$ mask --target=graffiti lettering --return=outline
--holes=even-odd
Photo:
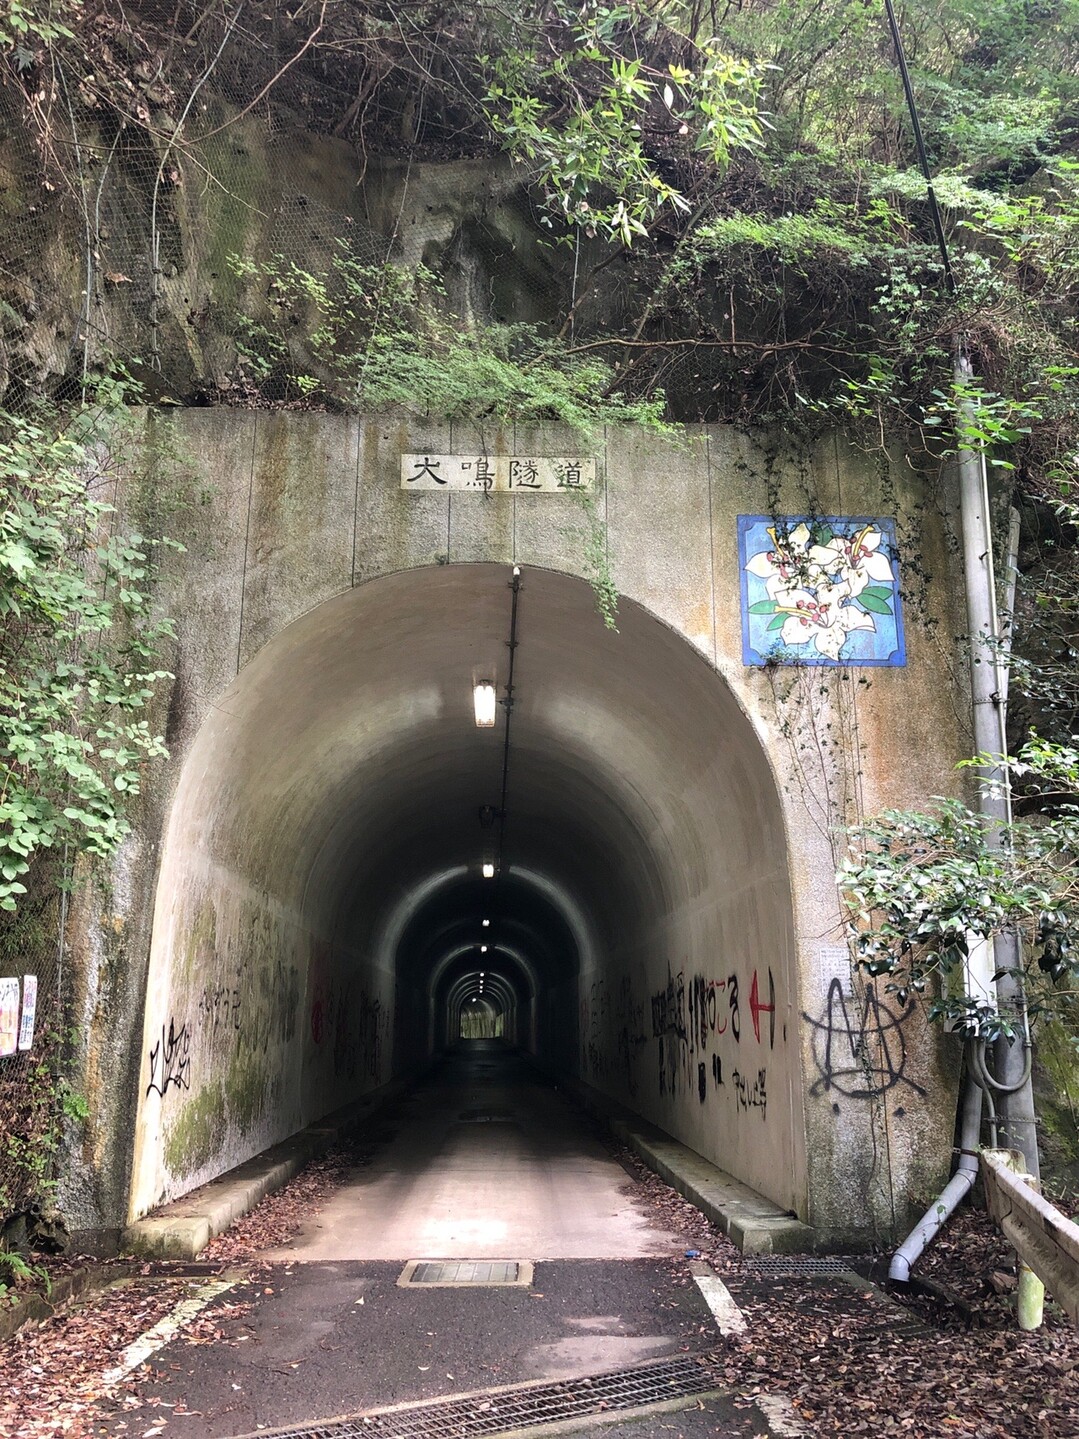
[[[589,997],[581,1000],[579,1026],[582,1072],[595,1080],[608,1080],[615,1076],[628,1095],[636,1096],[639,1085],[637,1054],[648,1042],[645,1026],[645,1006],[635,999],[630,978],[623,975],[617,987],[610,986],[602,978],[591,985]]]
[[[755,1108],[760,1109],[762,1118],[766,1118],[767,1099],[766,1084],[766,1070],[761,1068],[753,1079],[736,1069],[731,1076],[738,1105],[744,1110]]]
[[[740,976],[735,972],[722,979],[669,972],[666,986],[651,995],[652,1033],[658,1044],[659,1094],[672,1097],[695,1090],[700,1103],[706,1102],[709,1091],[707,1076],[710,1067],[714,1089],[724,1085],[722,1057],[714,1052],[723,1036],[731,1036],[725,1043],[742,1044]],[[770,967],[762,972],[755,969],[750,972],[748,1006],[755,1043],[774,1051],[776,1036],[776,983]],[[751,1103],[743,1103],[741,1107],[763,1109],[763,1083],[758,1079],[761,1094]],[[767,1030],[762,1017],[767,1016]]]
[[[736,1042],[740,1042],[739,984],[737,976],[733,974],[727,978],[731,1031]]]
[[[147,1097],[155,1090],[163,1099],[170,1086],[185,1090],[190,1089],[190,1038],[186,1023],[176,1030],[174,1020],[170,1018],[167,1030],[162,1025],[161,1038],[149,1051],[150,1079],[146,1092]]]
[[[670,1034],[684,1040],[688,1037],[685,1018],[685,984],[682,971],[675,977],[669,975],[666,987],[652,996],[651,1003],[653,1036],[658,1037]]]
[[[388,1032],[388,1017],[379,998],[371,996],[363,987],[356,992],[353,983],[349,980],[337,1009],[334,1040],[334,1074],[355,1078],[360,1073],[371,1079],[377,1079],[381,1076],[384,1035]]]
[[[769,967],[768,976],[769,1004],[760,1002],[757,970],[754,970],[750,993],[750,1009],[755,1038],[760,1044],[760,1014],[767,1013],[769,1017],[769,1048],[774,1050],[775,1030],[775,987],[772,972]]]
[[[235,1031],[240,1029],[241,998],[239,987],[220,986],[205,986],[199,996],[198,1009],[202,1025],[214,1034],[221,1028],[229,1028]]]
[[[832,1091],[852,1099],[868,1099],[880,1096],[901,1082],[922,1096],[926,1091],[905,1075],[907,1056],[902,1024],[916,1006],[913,1000],[898,1014],[877,997],[873,983],[867,983],[860,1015],[852,1018],[840,979],[833,979],[829,986],[825,1011],[819,1019],[803,1014],[813,1031],[813,1052],[819,1075],[809,1091],[814,1096]]]

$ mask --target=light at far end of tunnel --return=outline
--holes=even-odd
[[[486,928],[490,926],[490,920],[486,918],[482,920],[482,927]]]
[[[478,727],[494,727],[497,707],[495,686],[490,683],[476,683],[473,690],[474,700],[475,722]]]
[[[493,863],[488,862],[483,864],[482,869],[483,877],[487,879],[494,877],[495,871],[495,867]]]

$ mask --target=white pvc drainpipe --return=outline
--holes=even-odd
[[[957,1170],[948,1184],[891,1258],[888,1277],[894,1281],[908,1284],[912,1267],[974,1185],[979,1169],[978,1150],[983,1100],[983,1093],[968,1073],[964,1095]]]

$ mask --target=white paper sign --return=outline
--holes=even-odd
[[[827,996],[834,981],[838,981],[841,993],[844,997],[851,997],[853,993],[853,976],[850,952],[846,945],[821,945],[818,951],[818,958],[821,992]]]
[[[407,491],[459,491],[489,493],[545,493],[564,494],[576,491],[591,492],[595,486],[596,462],[594,458],[574,457],[500,456],[427,454],[406,454],[401,457],[401,489]]]
[[[0,1057],[9,1056],[16,1052],[19,1022],[20,987],[18,978],[0,978]]]
[[[22,1011],[18,1042],[19,1051],[26,1051],[32,1049],[35,1028],[38,980],[36,975],[23,975],[23,990]]]

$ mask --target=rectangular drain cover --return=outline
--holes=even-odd
[[[658,1363],[574,1379],[528,1383],[444,1398],[403,1404],[330,1420],[310,1422],[238,1437],[242,1439],[358,1439],[362,1436],[397,1439],[470,1439],[538,1426],[637,1409],[654,1404],[706,1396],[719,1389],[718,1354],[681,1355]]]
[[[457,1122],[463,1124],[508,1124],[514,1122],[512,1114],[505,1111],[473,1109],[462,1111],[459,1116]]]
[[[747,1257],[742,1261],[743,1269],[765,1276],[803,1276],[837,1274],[848,1274],[852,1272],[852,1259],[840,1256],[769,1255]]]
[[[503,1286],[529,1287],[533,1278],[533,1263],[517,1260],[431,1260],[421,1259],[408,1261],[397,1282],[399,1287],[423,1286],[428,1287]]]

